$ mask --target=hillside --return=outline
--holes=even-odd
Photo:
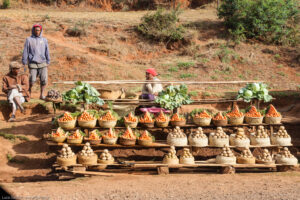
[[[156,67],[162,80],[189,80],[206,81],[229,80],[265,80],[273,90],[283,90],[287,89],[295,90],[300,88],[299,47],[290,47],[267,45],[257,42],[234,44],[229,42],[221,20],[217,18],[215,5],[209,5],[202,9],[186,9],[180,16],[180,21],[187,29],[188,41],[184,44],[166,44],[145,40],[135,30],[135,26],[140,23],[140,18],[149,11],[126,12],[72,11],[64,12],[59,9],[48,8],[40,9],[36,7],[29,9],[16,9],[0,10],[0,45],[1,49],[0,62],[0,76],[7,72],[9,62],[13,60],[20,60],[25,38],[30,35],[32,25],[38,22],[44,26],[44,35],[49,41],[52,62],[49,68],[50,87],[54,86],[50,82],[66,80],[95,80],[144,79],[144,70],[148,67]],[[190,90],[223,91],[233,91],[240,87],[233,88],[225,85],[221,87],[194,87]],[[129,89],[137,92],[141,86],[134,86]]]

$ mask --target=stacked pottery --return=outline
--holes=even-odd
[[[199,128],[194,132],[191,133],[188,138],[189,142],[190,145],[192,146],[199,147],[203,147],[208,146],[208,139],[206,135],[204,133],[202,128],[201,127],[197,127]]]
[[[82,150],[82,151],[79,152],[78,159],[78,163],[85,165],[93,165],[97,164],[97,156],[93,151],[90,145],[91,144],[87,142],[84,146]]]
[[[190,152],[188,148],[184,148],[183,150],[183,154],[180,158],[179,162],[181,163],[179,164],[195,164],[195,161],[193,156]]]
[[[268,150],[269,149],[264,149],[262,155],[259,155],[256,160],[256,163],[261,164],[274,164],[274,162],[271,155]]]
[[[229,146],[229,136],[223,131],[222,127],[217,127],[217,129],[216,133],[210,133],[209,138],[209,140],[210,146],[219,147]]]
[[[219,164],[236,164],[236,158],[231,150],[228,146],[224,146],[222,149],[222,153],[216,157],[216,163]]]
[[[255,164],[255,158],[252,154],[249,148],[245,148],[247,149],[244,149],[239,157],[237,157],[237,163],[242,164]]]
[[[291,138],[289,134],[287,132],[284,126],[280,126],[278,132],[271,134],[271,143],[274,145],[284,146],[288,146],[291,145]]]
[[[66,166],[75,165],[76,163],[77,156],[75,154],[68,145],[69,144],[63,144],[63,147],[60,154],[57,158],[57,163],[61,166]]]
[[[291,154],[287,147],[284,147],[282,151],[278,152],[280,153],[276,155],[275,158],[277,164],[292,165],[297,165],[298,163],[297,157],[296,159],[295,156]]]
[[[176,155],[176,151],[174,146],[171,146],[168,152],[164,157],[163,162],[165,164],[179,164],[179,160],[177,156]]]
[[[172,146],[186,146],[187,144],[188,143],[186,134],[177,126],[173,131],[168,134],[167,139],[167,143]]]
[[[269,136],[267,132],[264,128],[263,126],[258,126],[258,130],[255,132],[250,134],[250,137],[251,145],[264,146],[269,146],[270,144],[270,140]]]
[[[114,159],[112,155],[109,153],[108,149],[104,149],[103,153],[101,153],[99,159],[98,158],[98,163],[103,164],[112,164],[114,163]]]
[[[249,138],[245,135],[245,132],[243,128],[238,128],[236,134],[231,134],[230,137],[230,145],[238,147],[249,147],[250,143],[250,142]]]

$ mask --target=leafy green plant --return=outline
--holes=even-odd
[[[196,64],[193,62],[178,62],[177,65],[178,68],[181,69],[189,69],[189,68],[194,66]]]
[[[5,9],[10,8],[10,0],[3,0],[2,7],[1,8]]]
[[[185,31],[184,27],[183,26],[179,24],[179,20],[178,16],[179,16],[181,12],[178,6],[177,8],[171,11],[167,11],[162,9],[158,9],[155,13],[151,14],[149,13],[142,17],[142,21],[137,27],[138,32],[139,32],[146,37],[154,40],[167,42],[170,41],[177,41],[183,39]]]
[[[197,75],[195,74],[187,73],[183,73],[185,74],[180,74],[180,76],[179,77],[184,79],[185,78],[197,77]]]
[[[202,108],[196,108],[198,109],[194,109],[190,114],[193,118],[196,114],[199,114],[203,112],[203,111],[207,112],[207,115],[208,113],[211,117],[213,115],[212,111],[208,109]]]
[[[277,72],[277,74],[284,77],[285,76],[287,75],[283,72]]]
[[[243,99],[245,102],[249,102],[253,99],[263,100],[264,102],[268,102],[272,100],[272,96],[268,94],[270,93],[269,92],[267,88],[267,85],[263,83],[249,83],[251,84],[247,84],[246,87],[243,88],[238,91],[237,99]]]
[[[61,96],[63,96],[63,100],[66,101],[70,102],[73,104],[75,104],[79,102],[83,102],[89,104],[94,103],[100,105],[100,106],[104,104],[104,101],[99,97],[100,95],[100,93],[93,87],[89,84],[79,81],[75,83],[76,87],[66,92]]]
[[[0,132],[0,136],[6,139],[13,141],[15,141],[15,139],[21,139],[19,140],[29,141],[29,137],[28,139],[26,136],[18,135],[11,134]]]
[[[170,72],[178,72],[179,68],[178,70],[178,67],[174,66],[175,67],[171,67],[167,70]]]
[[[192,100],[191,100],[189,95],[188,94],[187,86],[185,85],[177,85],[175,86],[170,86],[166,88],[166,89],[159,93],[158,97],[155,100],[156,103],[159,103],[162,108],[173,110],[175,108],[177,108],[183,105],[192,103]]]
[[[190,91],[188,94],[191,96],[198,96],[198,91]]]
[[[297,34],[299,15],[298,3],[297,0],[223,0],[218,10],[218,17],[224,19],[225,25],[231,35],[234,39],[239,41],[248,38],[253,38],[270,43],[285,43],[292,44],[298,41],[299,34]]]

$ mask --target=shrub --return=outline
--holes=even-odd
[[[4,0],[2,6],[3,9],[6,9],[10,7],[10,0]]]
[[[90,24],[83,21],[79,21],[81,22],[77,22],[72,28],[68,28],[66,31],[66,33],[70,36],[75,37],[86,36],[87,34],[87,33],[86,29],[89,25]]]
[[[169,11],[159,8],[155,13],[151,14],[149,14],[149,13],[142,17],[142,22],[137,26],[137,30],[146,37],[153,40],[169,42],[170,41],[177,41],[183,39],[183,35],[185,31],[184,27],[178,23],[179,19],[178,17],[181,12],[180,11],[178,7],[175,10]]]
[[[270,43],[274,43],[283,44],[281,43],[295,44],[298,40],[297,22],[299,19],[299,12],[297,2],[296,0],[223,0],[218,12],[218,16],[224,19],[225,25],[235,40],[242,40],[246,38],[252,38],[261,40]]]

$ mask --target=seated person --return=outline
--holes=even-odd
[[[7,96],[9,102],[12,108],[12,114],[9,120],[9,122],[15,121],[15,114],[18,107],[20,109],[22,113],[24,113],[24,109],[22,105],[25,101],[29,101],[29,80],[27,75],[25,74],[20,74],[20,72],[21,64],[17,62],[11,62],[9,66],[9,73],[3,77],[3,81],[2,90]]]
[[[160,93],[163,89],[162,84],[160,83],[146,83],[143,85],[141,99],[146,99],[153,100],[156,98],[154,97],[158,95],[159,91]],[[154,68],[150,68],[146,70],[146,80],[149,81],[160,81],[157,77],[158,74]]]

